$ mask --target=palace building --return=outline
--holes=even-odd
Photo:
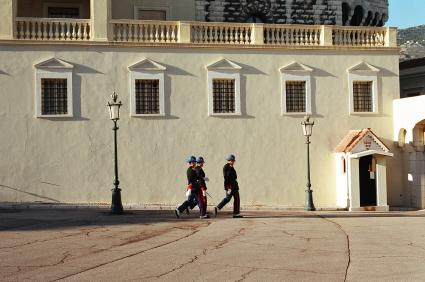
[[[383,27],[388,17],[388,1],[286,0],[154,0],[36,0],[0,0],[0,115],[1,119],[0,202],[110,203],[114,164],[112,123],[108,115],[107,103],[115,90],[123,104],[118,133],[118,154],[123,204],[172,207],[184,198],[186,183],[186,156],[201,155],[206,159],[209,193],[217,201],[223,197],[223,169],[225,155],[236,154],[242,206],[253,208],[303,208],[307,178],[306,146],[301,124],[307,114],[315,121],[310,148],[313,198],[317,208],[360,210],[367,209],[388,210],[389,206],[425,207],[425,180],[419,171],[412,172],[405,144],[412,142],[423,148],[423,126],[414,128],[418,139],[408,132],[400,135],[398,126],[409,132],[414,129],[395,122],[403,112],[392,105],[400,98],[399,59],[395,28]],[[415,116],[411,123],[424,124]],[[423,152],[414,158],[424,158]]]

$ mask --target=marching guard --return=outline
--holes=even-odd
[[[219,210],[220,210],[228,203],[229,203],[232,197],[234,198],[233,211],[233,218],[241,218],[240,211],[240,205],[239,188],[237,180],[237,174],[234,168],[234,164],[236,160],[235,155],[230,155],[226,158],[227,162],[223,168],[224,182],[224,190],[226,191],[226,195],[224,199],[214,208],[214,215],[217,216]]]

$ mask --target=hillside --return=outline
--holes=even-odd
[[[398,33],[398,43],[401,48],[401,60],[405,60],[417,58],[425,57],[425,25],[418,26],[405,29],[400,29]]]

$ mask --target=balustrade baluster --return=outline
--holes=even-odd
[[[48,40],[52,40],[53,38],[52,39],[53,35],[53,22],[50,22],[48,26],[49,26],[49,30],[47,32],[47,38]]]
[[[35,22],[31,22],[30,24],[31,30],[30,39],[34,40],[32,39],[34,39],[36,34],[35,30],[36,26],[35,28]]]
[[[82,23],[76,22],[75,25],[75,40],[81,40],[81,27]]]
[[[61,40],[65,40],[65,23],[61,22],[60,23],[60,38]]]
[[[43,40],[47,40],[48,24],[47,22],[46,22],[42,24],[42,28],[41,37]]]

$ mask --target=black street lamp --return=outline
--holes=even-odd
[[[114,130],[114,141],[115,163],[115,179],[113,183],[115,187],[112,190],[112,197],[111,212],[114,214],[123,214],[123,208],[121,198],[121,190],[119,187],[118,168],[117,145],[117,129],[118,131],[117,122],[120,117],[120,108],[122,105],[121,101],[117,102],[118,96],[115,92],[111,96],[113,101],[108,103],[110,118],[114,123],[113,132]]]
[[[315,211],[315,207],[313,201],[313,197],[311,188],[310,169],[310,151],[309,147],[311,142],[310,143],[310,138],[312,134],[312,130],[314,125],[314,121],[310,121],[310,116],[307,115],[302,123],[304,136],[306,136],[307,152],[307,187],[305,199],[305,210],[310,211]]]

